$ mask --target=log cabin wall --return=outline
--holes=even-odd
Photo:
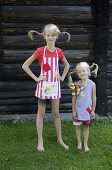
[[[112,0],[108,1],[110,2],[109,5],[109,42],[108,47],[108,51],[107,55],[108,53],[108,59],[107,57],[108,61],[107,59],[108,63],[107,76],[108,77],[107,84],[107,114],[108,116],[112,116]]]
[[[71,35],[71,41],[65,44],[66,36],[62,36],[57,40],[56,46],[62,49],[67,59],[70,64],[70,72],[74,69],[77,63],[81,61],[87,61],[90,65],[94,61],[95,41],[94,42],[96,26],[94,21],[92,24],[92,18],[91,3],[87,0],[56,0],[52,1],[48,0],[35,0],[31,1],[29,0],[25,1],[13,0],[4,0],[1,4],[1,19],[0,17],[1,23],[0,22],[1,33],[0,38],[2,42],[0,46],[0,78],[0,114],[11,114],[36,113],[37,109],[37,101],[34,96],[35,89],[37,84],[23,71],[21,67],[25,60],[39,47],[45,44],[44,40],[38,36],[35,36],[35,40],[31,41],[27,35],[28,31],[32,29],[36,30],[41,31],[45,24],[52,23],[58,25],[61,31],[68,31]],[[62,98],[60,104],[60,113],[71,113],[71,108],[72,106],[71,101],[72,97],[71,94],[71,90],[67,87],[68,82],[67,77],[61,85],[62,91]],[[112,109],[111,108],[112,95],[110,86],[112,82],[109,77],[111,77],[111,57],[112,53],[111,44],[110,45],[109,51],[108,68],[107,75],[108,73],[108,86],[106,95],[105,98],[106,100],[108,96],[108,112],[110,113]],[[40,68],[37,62],[34,62],[31,67],[32,71],[37,75],[39,75]],[[50,112],[50,105],[47,105],[47,112]],[[107,115],[107,112],[98,112],[102,115]],[[62,73],[63,66],[60,62],[60,70]],[[106,103],[104,107],[107,109]],[[111,22],[110,27],[111,29]]]
[[[94,62],[96,62],[99,66],[99,71],[96,83],[97,83],[97,112],[103,115],[107,116],[111,115],[111,94],[112,88],[111,83],[112,85],[111,78],[111,56],[108,55],[108,50],[109,52],[110,44],[111,36],[109,36],[109,14],[110,16],[110,22],[111,20],[111,16],[109,12],[110,12],[111,10],[111,1],[110,4],[110,11],[109,10],[109,0],[91,0],[92,13],[93,19],[93,24],[95,25],[94,42],[93,54],[94,56]],[[108,47],[109,45],[109,48]]]
[[[0,80],[3,80],[3,69],[4,71],[3,66],[3,43],[2,36],[3,38],[2,33],[2,23],[1,25],[2,21],[1,23],[2,19],[1,6],[0,7],[0,43],[1,41],[0,46]]]

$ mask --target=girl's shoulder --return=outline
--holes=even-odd
[[[37,51],[40,52],[43,52],[45,47],[46,46],[44,46],[37,48],[36,52]]]
[[[64,58],[64,54],[60,48],[56,47],[57,52],[59,57],[59,60],[62,60]]]
[[[93,84],[95,84],[92,80],[88,79],[88,83],[86,84],[91,85],[93,86]],[[81,80],[79,80],[76,82],[82,85],[83,83],[82,84]]]
[[[42,47],[37,48],[37,50],[32,54],[37,58],[39,58],[43,55],[44,51],[44,46]]]
[[[92,84],[95,83],[90,79],[88,79],[88,82]]]
[[[95,84],[92,80],[88,79],[88,85],[91,86],[92,89]]]
[[[60,48],[56,47],[56,49],[58,53],[62,53],[62,50]]]

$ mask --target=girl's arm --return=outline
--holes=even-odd
[[[72,117],[75,118],[76,117],[75,106],[76,99],[76,95],[73,95],[72,98]]]
[[[96,102],[96,86],[94,82],[93,84],[92,97],[92,107],[91,116],[92,118],[95,114]]]
[[[69,64],[65,57],[61,60],[64,65],[64,68],[62,76],[59,77],[61,81],[64,81],[65,77],[68,72],[69,68]]]
[[[45,80],[45,76],[42,76],[36,77],[30,69],[29,67],[35,59],[36,59],[34,55],[31,56],[31,57],[26,60],[22,66],[22,69],[33,79],[37,82],[43,80]]]

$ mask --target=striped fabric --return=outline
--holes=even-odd
[[[54,57],[49,57],[47,56],[46,58],[46,46],[44,49],[43,59],[41,67],[41,75],[43,74],[45,75],[47,79],[44,81],[42,81],[38,82],[37,87],[35,92],[35,96],[42,99],[54,99],[61,98],[61,95],[60,82],[57,77],[57,76],[59,72],[59,61],[57,49],[55,49],[56,51],[56,56]],[[42,88],[45,87],[46,83],[49,83],[47,82],[52,82],[52,84],[56,86],[57,92],[56,94],[56,92],[51,94],[51,93],[49,94],[48,92],[47,94],[43,92]],[[49,71],[45,71],[43,65],[48,63],[51,69]]]

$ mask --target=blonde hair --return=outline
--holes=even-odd
[[[76,67],[76,74],[80,66],[81,67],[86,68],[88,73],[88,76],[91,76],[90,67],[87,62],[80,62]]]
[[[69,42],[70,40],[70,34],[67,32],[60,32],[59,28],[54,24],[49,24],[47,25],[43,28],[42,33],[40,33],[34,30],[30,30],[28,33],[28,35],[31,39],[32,41],[33,39],[33,34],[35,33],[39,35],[44,37],[46,33],[47,30],[49,30],[54,34],[57,36],[59,36],[61,34],[67,34],[68,38],[66,42]]]

